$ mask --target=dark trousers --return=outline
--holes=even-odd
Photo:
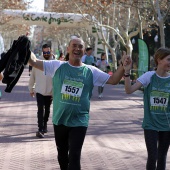
[[[33,71],[32,70],[32,66],[29,65],[29,72]]]
[[[43,131],[44,127],[47,123],[49,118],[50,112],[50,108],[52,101],[52,96],[43,96],[42,94],[36,93],[37,105],[38,109],[37,113],[38,123],[39,131]]]
[[[80,160],[81,156],[81,152],[83,144],[87,129],[87,127],[69,127],[62,125],[54,125],[55,140],[58,153],[58,160],[61,170],[79,170],[81,169]]]
[[[170,142],[170,131],[162,131],[148,130],[144,130],[145,141],[148,154],[148,157],[146,167],[147,170],[165,170],[166,168],[166,163],[167,153],[169,148]]]
[[[104,87],[100,86],[98,86],[98,94],[99,94],[103,93]]]

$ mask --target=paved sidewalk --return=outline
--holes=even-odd
[[[143,115],[143,110],[142,93],[139,91],[134,94],[130,95],[125,94],[123,85],[115,85],[117,86],[106,85],[104,91],[104,96],[102,99],[98,99],[97,94],[97,88],[95,87],[93,91],[93,95],[91,102],[90,122],[82,152],[82,170],[145,170],[146,156],[146,150],[143,137],[143,132],[141,126]],[[2,98],[0,102],[0,170],[60,170],[57,161],[57,155],[53,132],[51,117],[49,121],[48,128],[49,132],[45,136],[45,138],[40,139],[35,136],[35,132],[37,131],[37,108],[35,98],[30,98],[27,86],[29,77],[28,74],[28,69],[26,68],[19,81],[10,94],[4,92],[5,86],[4,84],[0,83],[0,88],[2,92]],[[167,170],[170,170],[170,158],[168,153]]]

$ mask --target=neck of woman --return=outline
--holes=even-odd
[[[156,72],[157,75],[161,77],[166,77],[170,76],[170,72],[169,74],[167,71],[157,69]]]

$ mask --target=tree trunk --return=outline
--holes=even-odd
[[[164,47],[165,49],[165,38],[164,27],[164,23],[163,19],[161,20],[160,20],[158,24],[159,24],[160,32],[160,39],[161,47]]]

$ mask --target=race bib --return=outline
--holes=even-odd
[[[169,93],[162,92],[156,91],[152,91],[151,93],[150,100],[151,106],[152,106],[167,107],[168,105],[169,97]]]
[[[84,84],[81,82],[74,81],[68,80],[64,80],[61,91],[62,94],[65,94],[76,97],[81,97],[82,92],[83,90]]]

